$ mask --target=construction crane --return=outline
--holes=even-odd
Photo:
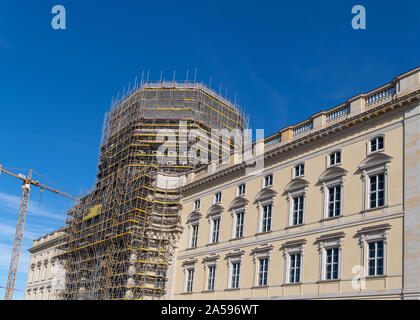
[[[46,190],[72,200],[76,200],[78,199],[68,194],[39,183],[37,180],[32,180],[32,174],[35,170],[29,170],[29,174],[25,177],[22,173],[17,175],[6,170],[0,164],[0,174],[5,173],[22,181],[22,193],[19,212],[12,253],[7,284],[5,296],[5,300],[12,300],[14,288],[16,278],[18,263],[24,229],[25,220],[28,207],[31,185],[35,186],[40,188],[42,193],[45,189]]]

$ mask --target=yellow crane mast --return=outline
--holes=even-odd
[[[35,170],[29,170],[29,174],[25,177],[25,176],[21,174],[17,175],[4,169],[0,164],[0,174],[5,173],[18,179],[22,180],[22,193],[19,212],[12,253],[7,284],[5,296],[5,300],[11,300],[13,296],[14,287],[16,278],[18,263],[24,229],[25,220],[28,206],[31,185],[38,187],[43,191],[46,190],[51,192],[62,196],[72,200],[76,200],[78,199],[64,192],[54,189],[42,184],[40,184],[38,180],[32,180],[32,174]]]

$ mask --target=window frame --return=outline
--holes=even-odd
[[[245,195],[246,191],[246,185],[247,184],[243,183],[239,185],[238,184],[237,191],[237,196],[241,196]],[[243,187],[243,191],[241,194],[241,187]]]
[[[200,210],[200,207],[201,203],[200,199],[196,199],[194,202],[194,205],[193,210],[196,211]]]
[[[262,188],[267,188],[273,186],[273,181],[274,181],[273,177],[273,173],[268,173],[270,174],[267,174],[263,177],[262,184],[263,185]],[[269,178],[268,181],[267,183],[267,178]]]
[[[292,177],[295,178],[300,178],[305,176],[305,163],[299,163],[293,167],[293,172]]]
[[[367,155],[372,154],[377,152],[381,152],[385,150],[385,136],[383,135],[376,135],[376,136],[370,139],[369,140],[367,144],[368,150]],[[372,142],[375,141],[376,146],[376,150],[372,150]],[[379,139],[382,139],[382,148],[379,148]]]
[[[288,193],[287,195],[288,207],[288,222],[287,226],[290,227],[296,227],[301,226],[305,224],[306,217],[307,197],[306,198],[307,192],[307,188],[309,187],[303,187],[305,188],[300,188]],[[302,219],[302,223],[298,224],[293,224],[294,218],[295,198],[297,198],[298,197],[303,197]]]
[[[342,163],[342,150],[336,150],[330,153],[329,154],[327,158],[327,168],[341,165]],[[334,155],[335,155],[334,160],[335,160],[334,163],[331,163],[333,158],[331,157]],[[340,161],[337,162],[337,154],[339,155]]]
[[[217,191],[214,195],[214,199],[213,203],[216,204],[217,204],[221,203],[222,199],[222,193],[220,190],[218,193]]]

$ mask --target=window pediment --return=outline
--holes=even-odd
[[[249,201],[243,197],[242,196],[238,196],[232,201],[229,207],[229,211],[230,210],[237,208],[243,207],[248,204]]]
[[[380,165],[383,165],[391,161],[392,157],[389,156],[383,153],[373,153],[375,154],[371,154],[364,159],[359,165],[359,169],[363,170],[372,167]]]
[[[224,211],[224,209],[221,205],[217,204],[213,204],[207,212],[206,218],[214,215],[219,214]]]
[[[262,190],[257,194],[255,201],[258,202],[265,199],[272,198],[277,194],[277,192],[270,188],[266,188]]]
[[[308,186],[309,184],[309,182],[304,179],[298,178],[297,178],[288,183],[285,188],[285,192],[287,193],[298,189],[302,189]]]
[[[320,182],[324,182],[330,180],[344,176],[348,171],[342,168],[338,167],[331,167],[327,169],[320,175],[319,180]]]
[[[186,221],[187,223],[191,223],[197,221],[201,219],[202,215],[201,213],[197,211],[193,211],[193,212],[189,214]]]

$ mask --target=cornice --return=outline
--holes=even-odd
[[[412,92],[395,98],[378,106],[370,108],[362,113],[353,116],[324,128],[319,129],[313,132],[291,141],[264,152],[264,159],[272,158],[280,154],[291,150],[337,132],[359,124],[369,120],[374,117],[378,116],[402,106],[420,100],[420,90],[416,90]],[[248,166],[244,161],[243,163],[232,165],[216,172],[186,184],[183,188],[184,191],[189,190],[204,184],[218,179],[240,170]],[[261,156],[252,158],[256,160]]]

